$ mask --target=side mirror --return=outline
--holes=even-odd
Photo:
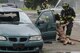
[[[41,21],[38,21],[35,23],[38,27],[40,24],[44,24],[46,22],[39,20]]]
[[[46,22],[39,20],[41,21],[38,21],[39,24],[42,24]]]

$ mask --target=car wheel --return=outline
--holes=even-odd
[[[43,50],[40,50],[39,53],[43,53]]]
[[[35,52],[38,53],[43,53],[42,47],[44,46],[40,46],[38,51]]]
[[[43,50],[40,50],[35,53],[43,53]]]
[[[43,46],[42,46],[38,48],[40,49],[39,50],[38,53],[43,53],[43,49],[42,51]]]

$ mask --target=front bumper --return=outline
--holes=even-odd
[[[24,49],[13,49],[13,47],[1,47],[2,49],[1,48],[0,52],[18,52],[16,53],[20,52],[18,53],[27,52],[34,52],[39,51],[39,47],[33,47],[35,48],[31,47],[27,47]]]
[[[34,52],[39,50],[41,46],[42,47],[43,46],[43,42],[41,41],[35,41],[23,42],[19,43],[21,42],[15,43],[17,42],[12,43],[14,42],[9,42],[4,41],[0,42],[0,52],[18,52],[16,53],[20,52],[18,53],[27,52]]]

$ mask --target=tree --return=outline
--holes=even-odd
[[[25,0],[26,2],[25,3],[26,7],[30,8],[35,9],[38,7],[36,6],[41,6],[41,4],[45,1],[47,0]],[[48,4],[53,5],[55,5],[56,4],[58,0],[48,0]]]

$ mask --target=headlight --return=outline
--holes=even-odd
[[[3,36],[0,36],[0,41],[5,41],[7,39]]]
[[[41,40],[43,38],[40,36],[31,36],[29,40]]]

